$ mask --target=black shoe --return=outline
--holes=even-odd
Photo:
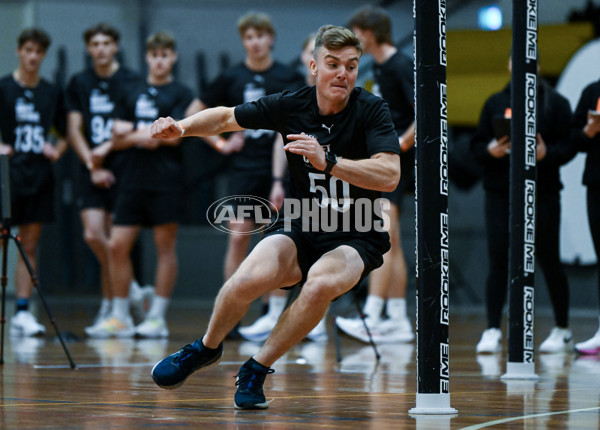
[[[274,373],[274,369],[263,366],[252,358],[242,365],[239,372],[236,376],[237,378],[236,382],[237,390],[234,399],[234,407],[237,409],[267,409],[269,402],[267,402],[263,391],[263,386],[265,379],[268,374]]]
[[[221,358],[223,351],[223,343],[220,344],[218,348],[212,349],[205,347],[202,343],[201,339],[197,339],[196,341],[185,346],[177,352],[168,356],[156,364],[152,370],[151,374],[155,383],[162,388],[169,389],[174,389],[182,385],[186,378],[198,369],[217,363]]]

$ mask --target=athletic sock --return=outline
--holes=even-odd
[[[101,301],[100,307],[99,311],[100,315],[107,315],[110,313],[112,306],[112,300],[107,298],[103,298]]]
[[[113,297],[113,304],[112,315],[121,321],[126,321],[129,316],[129,302],[128,298]]]
[[[387,314],[389,318],[394,319],[402,319],[406,318],[406,300],[403,298],[391,298],[387,300],[386,309]]]
[[[167,308],[171,298],[166,298],[161,296],[155,295],[153,298],[151,305],[146,318],[149,319],[158,319],[156,318],[164,319],[166,315]]]
[[[373,319],[380,319],[381,315],[384,305],[384,299],[378,296],[369,294],[364,305],[363,309],[363,313],[367,316]]]
[[[16,304],[16,312],[23,311],[28,311],[29,307],[29,300],[26,298],[18,298]]]

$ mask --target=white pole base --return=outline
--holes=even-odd
[[[438,394],[416,393],[416,407],[409,410],[409,414],[414,415],[418,415],[422,414],[427,415],[443,415],[456,414],[459,412],[450,406],[450,394]]]
[[[536,380],[540,378],[535,372],[534,363],[511,362],[507,362],[507,372],[503,375],[501,377],[502,380]]]

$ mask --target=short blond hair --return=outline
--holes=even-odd
[[[156,49],[170,49],[176,52],[176,42],[173,36],[169,33],[165,31],[161,31],[152,35],[147,39],[146,44],[146,51],[150,51]]]
[[[274,36],[275,35],[275,31],[270,18],[268,14],[257,12],[250,12],[238,19],[238,32],[242,38],[248,29],[253,28],[257,30],[264,31]]]
[[[315,42],[315,47],[313,56],[316,60],[319,49],[324,47],[330,50],[338,50],[347,47],[354,47],[358,52],[359,58],[362,54],[362,46],[358,38],[350,29],[343,27],[331,25],[321,26],[316,35]]]

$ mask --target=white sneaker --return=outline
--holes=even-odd
[[[574,347],[575,351],[581,354],[586,355],[597,355],[600,351],[600,328],[592,338],[591,338],[583,342],[576,343]]]
[[[43,335],[46,330],[44,326],[38,323],[35,317],[31,312],[22,310],[17,312],[11,319],[10,332],[10,337],[26,337]]]
[[[165,338],[169,336],[169,331],[167,327],[166,322],[164,318],[146,318],[142,323],[135,327],[135,336],[143,338]]]
[[[371,333],[374,342],[379,343],[402,343],[411,342],[414,338],[414,333],[410,321],[406,318],[401,318],[399,319],[393,319],[381,320],[373,329]]]
[[[129,293],[129,301],[132,312],[136,319],[140,321],[144,319],[150,307],[155,291],[154,287],[150,285],[140,287],[136,280],[132,280],[130,284]]]
[[[364,320],[375,343],[400,343],[409,342],[414,339],[414,335],[411,324],[407,318],[382,320],[380,319],[372,319],[368,317]],[[336,317],[336,325],[348,335],[369,344],[369,337],[361,318],[350,318]]]
[[[498,352],[502,350],[501,340],[502,338],[502,333],[500,329],[496,328],[489,328],[484,331],[479,342],[476,347],[476,353],[493,353]]]
[[[500,360],[500,354],[478,354],[476,358],[477,362],[481,368],[481,372],[482,376],[487,377],[495,377],[500,375],[502,370]]]
[[[278,319],[267,313],[267,314],[257,319],[252,325],[244,327],[240,327],[238,330],[239,334],[245,339],[250,341],[259,342],[266,340],[277,323]]]
[[[85,327],[84,330],[86,333],[90,330],[96,330],[96,326],[100,325],[102,323],[110,318],[112,314],[111,306],[101,306],[98,311],[94,319],[92,325]]]
[[[551,331],[550,335],[543,341],[539,348],[539,351],[545,353],[552,353],[565,352],[572,351],[573,347],[573,338],[572,331],[569,329],[557,327],[554,327]]]
[[[315,327],[310,331],[306,337],[308,339],[315,342],[324,342],[328,340],[328,336],[326,322],[326,317],[323,317]]]
[[[134,336],[135,332],[131,317],[127,317],[125,321],[123,321],[113,316],[108,319],[103,321],[97,325],[91,327],[87,327],[85,331],[89,337],[97,339],[104,339],[113,337],[120,338],[129,338]]]
[[[335,323],[338,328],[348,335],[362,341],[363,342],[368,343],[369,341],[367,333],[363,324],[366,323],[368,327],[371,332],[380,322],[380,320],[368,317],[365,318],[365,323],[360,317],[351,318],[347,318],[338,316],[335,320]]]

